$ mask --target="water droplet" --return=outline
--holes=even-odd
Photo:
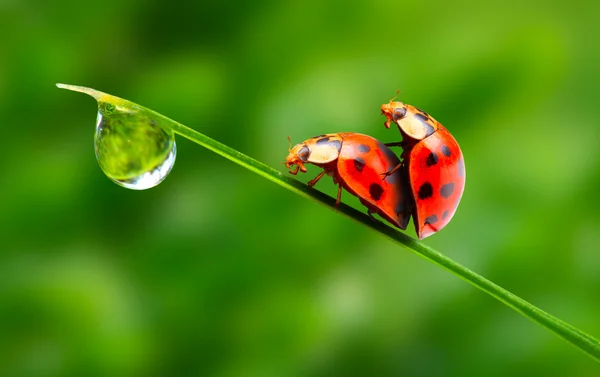
[[[168,119],[143,107],[129,101],[85,87],[61,84],[57,87],[89,94],[98,101],[98,113],[94,141],[96,157],[102,171],[114,182],[128,189],[143,190],[151,188],[163,181],[170,172],[175,162],[176,154],[175,136],[170,127],[164,125]]]
[[[126,188],[138,190],[148,189],[157,185],[164,180],[171,170],[174,164],[176,156],[176,146],[174,134],[158,125],[156,120],[149,117],[143,112],[139,112],[116,105],[100,101],[94,141],[97,160],[103,172],[116,183]]]

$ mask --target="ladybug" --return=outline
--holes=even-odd
[[[386,174],[394,174],[397,169],[405,169],[414,204],[412,213],[418,238],[422,239],[429,236],[445,227],[451,220],[458,206],[465,187],[465,168],[463,154],[457,142],[448,130],[427,113],[413,106],[398,102],[394,102],[395,97],[388,103],[381,106],[382,114],[386,116],[385,126],[389,129],[391,121],[396,123],[402,136],[402,141],[397,143],[389,143],[388,146],[399,146],[403,148],[401,165],[397,166]]]
[[[400,164],[399,158],[382,142],[372,137],[357,133],[333,133],[313,137],[289,149],[289,153],[284,164],[291,174],[296,175],[299,171],[306,172],[305,164],[309,163],[320,167],[324,170],[307,184],[312,187],[326,174],[332,176],[335,184],[339,186],[337,196],[336,207],[341,202],[342,188],[358,197],[361,203],[367,207],[369,216],[374,219],[372,214],[378,214],[392,224],[401,229],[406,229],[412,208],[407,205],[408,191],[403,168],[390,171]]]

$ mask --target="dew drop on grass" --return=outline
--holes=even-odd
[[[107,177],[119,185],[129,189],[138,190],[143,190],[151,188],[162,182],[170,172],[175,162],[176,154],[175,136],[171,129],[162,125],[165,120],[159,115],[143,107],[129,101],[88,88],[62,84],[56,84],[61,88],[82,92],[90,95],[98,101],[98,112],[94,138],[95,154],[100,167]]]
[[[176,146],[174,134],[159,126],[155,120],[142,113],[134,111],[125,111],[110,103],[99,102],[98,114],[94,139],[96,158],[103,172],[116,183],[128,189],[143,190],[156,186],[165,179],[173,167],[176,156]]]

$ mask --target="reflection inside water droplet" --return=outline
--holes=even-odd
[[[103,172],[116,183],[126,188],[137,190],[148,189],[157,185],[164,180],[171,170],[174,164],[176,156],[176,146],[174,133],[159,126],[156,121],[142,111],[135,111],[135,108],[127,108],[104,102],[98,102],[99,107],[94,141],[97,160]]]

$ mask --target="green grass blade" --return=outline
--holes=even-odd
[[[148,116],[161,120],[161,125],[167,125],[176,133],[236,163],[281,186],[302,196],[315,201],[349,218],[366,226],[414,252],[424,258],[444,268],[520,313],[531,320],[543,326],[584,352],[596,360],[600,362],[600,341],[592,336],[553,316],[449,258],[430,247],[383,223],[373,221],[364,213],[342,203],[337,209],[335,205],[335,199],[316,190],[242,153],[162,115],[126,100],[87,88],[60,84],[56,85],[61,88],[82,92],[90,95],[100,101],[109,102],[132,110],[145,112]]]

